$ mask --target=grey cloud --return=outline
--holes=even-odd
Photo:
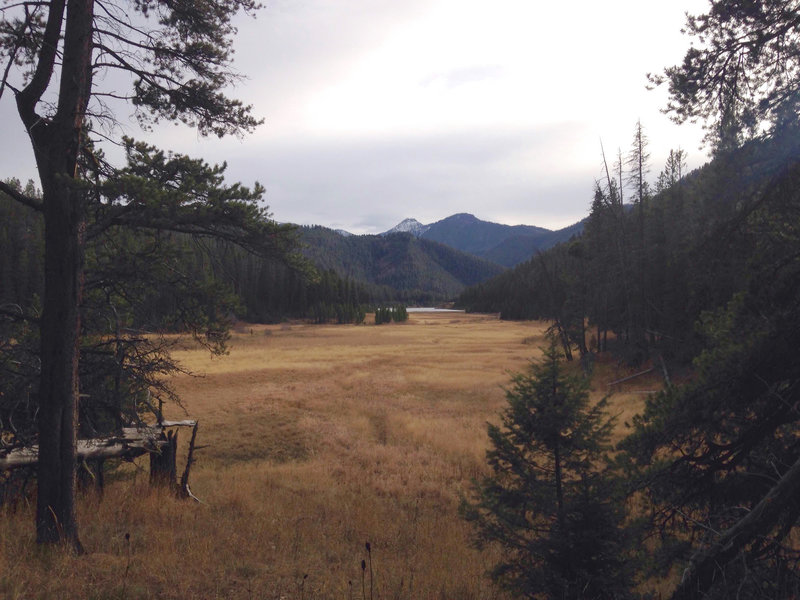
[[[570,171],[565,159],[564,171],[554,173],[551,167],[540,168],[530,157],[550,150],[556,140],[569,134],[569,126],[523,131],[481,131],[447,135],[408,137],[400,139],[310,140],[281,144],[243,145],[240,152],[228,153],[229,177],[247,182],[257,178],[267,189],[266,199],[277,220],[316,224],[362,232],[377,232],[387,229],[406,217],[414,217],[424,222],[436,221],[456,212],[471,212],[482,218],[548,226],[542,219],[563,221],[566,215],[575,215],[575,221],[585,215],[593,181],[594,172]],[[576,136],[581,132],[574,126]]]
[[[20,121],[14,103],[6,100],[11,94],[5,94],[3,100],[0,104],[0,123],[2,123],[2,144],[0,144],[0,180],[15,177],[19,179],[24,183],[31,178],[38,183],[38,176],[36,171],[33,153],[30,142]]]
[[[504,70],[502,66],[498,65],[477,65],[443,72],[434,73],[423,79],[420,83],[423,86],[427,86],[440,84],[449,89],[455,88],[463,85],[497,78],[501,76]]]
[[[255,20],[243,16],[237,20],[236,68],[249,77],[245,90],[250,97],[257,99],[256,109],[266,114],[269,121],[278,122],[286,112],[290,111],[312,91],[341,79],[356,59],[378,46],[394,30],[415,19],[430,7],[428,0],[409,0],[402,2],[391,0],[375,0],[356,2],[324,2],[316,0],[277,0],[266,5]]]
[[[593,164],[586,170],[570,165],[565,155],[561,171],[539,161],[537,157],[551,155],[570,145],[568,141],[594,137],[577,124],[560,124],[545,128],[524,130],[480,130],[450,134],[354,139],[274,139],[263,143],[254,139],[217,141],[200,139],[188,131],[179,145],[181,151],[216,163],[228,162],[227,180],[250,184],[259,180],[267,189],[266,200],[277,220],[347,229],[359,233],[384,231],[408,216],[428,223],[458,212],[470,212],[483,219],[550,226],[543,221],[585,216],[597,167]],[[0,150],[1,177],[36,178],[35,167],[23,132],[9,103],[2,103],[0,111],[7,142]]]

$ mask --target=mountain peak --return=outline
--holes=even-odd
[[[458,213],[451,216],[443,220],[452,220],[466,222],[476,222],[480,220],[473,215],[469,213]]]
[[[386,235],[394,233],[410,233],[419,238],[424,232],[428,230],[429,226],[421,223],[413,218],[406,218],[397,225],[381,234],[382,235]]]

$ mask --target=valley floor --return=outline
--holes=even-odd
[[[229,356],[213,358],[197,348],[178,352],[182,364],[204,377],[180,376],[173,381],[183,397],[185,412],[174,406],[168,417],[199,419],[198,460],[192,471],[192,490],[202,503],[182,502],[149,487],[146,462],[111,473],[103,500],[87,494],[80,502],[81,538],[89,553],[78,558],[35,546],[32,508],[23,506],[0,515],[0,598],[244,598],[460,598],[503,598],[484,575],[495,559],[491,549],[480,553],[469,545],[470,528],[457,516],[459,500],[485,468],[486,421],[498,419],[510,371],[521,371],[544,343],[545,324],[503,322],[492,316],[443,313],[416,313],[404,324],[347,326],[291,324],[272,326],[240,325],[233,334]],[[644,399],[635,390],[612,397],[613,411],[625,420]],[[614,366],[598,364],[594,395],[599,398],[619,375]]]

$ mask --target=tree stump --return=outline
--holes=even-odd
[[[160,452],[150,452],[150,483],[156,485],[165,485],[173,489],[177,489],[177,475],[176,462],[178,431],[161,432],[161,440],[167,442],[160,447]]]

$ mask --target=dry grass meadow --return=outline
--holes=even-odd
[[[364,599],[471,599],[504,597],[483,574],[497,556],[471,548],[469,527],[458,517],[459,497],[485,468],[486,421],[496,419],[505,402],[501,386],[539,352],[545,327],[542,323],[510,323],[485,315],[413,313],[407,323],[377,326],[240,325],[233,334],[230,355],[216,359],[196,348],[179,352],[183,364],[204,377],[181,376],[174,381],[183,398],[185,411],[175,408],[168,418],[199,418],[199,454],[191,475],[192,490],[203,503],[178,500],[149,486],[146,461],[109,473],[103,499],[90,492],[80,502],[81,538],[89,553],[77,557],[58,549],[38,548],[33,539],[33,508],[24,505],[0,512],[0,598],[163,599]],[[611,407],[624,422],[642,402],[643,394],[630,390],[612,396]],[[614,364],[597,364],[593,394],[598,398],[608,390],[607,383],[623,375]],[[653,387],[649,382],[636,380],[635,387]],[[371,571],[366,549],[371,544]]]

